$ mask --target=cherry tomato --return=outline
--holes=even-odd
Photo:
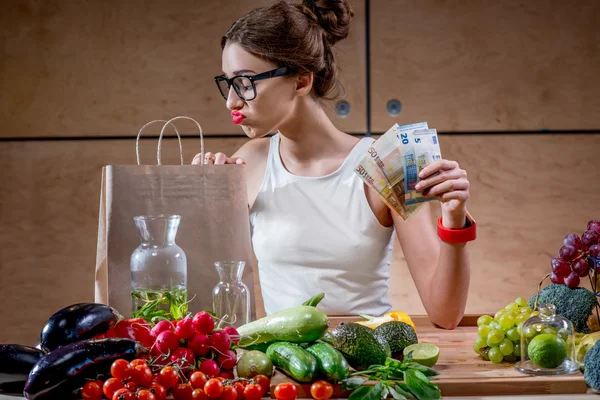
[[[136,359],[130,362],[130,366],[133,368],[137,366],[137,365],[141,365],[147,367],[149,366],[146,360],[140,359]]]
[[[311,386],[311,390],[310,391],[313,399],[318,400],[326,400],[330,399],[333,394],[333,388],[331,384],[327,381],[323,380],[315,381]]]
[[[168,389],[174,387],[179,381],[179,377],[177,372],[171,365],[166,367],[162,368],[158,376],[158,381],[164,388]]]
[[[116,359],[112,364],[110,370],[112,376],[120,380],[126,380],[131,378],[132,369],[129,362],[123,359]]]
[[[136,394],[132,392],[125,388],[124,388],[117,390],[114,394],[111,400],[136,400]]]
[[[145,367],[142,365],[137,365],[132,371],[132,379],[138,386],[145,387],[149,387],[152,381],[153,377],[152,371],[149,367]]]
[[[152,383],[150,387],[150,391],[155,395],[156,400],[165,400],[167,394],[167,390],[161,385],[158,383]]]
[[[281,400],[291,400],[296,399],[298,390],[296,386],[289,382],[287,383],[281,383],[276,386],[273,393],[276,399]]]
[[[191,386],[195,389],[203,389],[206,384],[208,380],[208,379],[205,374],[199,371],[196,371],[191,374],[189,378]]]
[[[89,381],[84,384],[82,391],[82,398],[85,400],[99,400],[102,398],[103,394],[102,386],[101,386],[95,381]]]
[[[207,382],[204,387],[204,391],[207,396],[215,399],[219,397],[223,392],[223,385],[222,381],[216,378],[212,378],[207,381]]]
[[[253,379],[263,390],[263,395],[269,392],[270,388],[270,381],[268,377],[264,375],[259,374],[259,375],[254,376]]]
[[[120,389],[124,388],[124,387],[123,383],[119,380],[115,378],[109,378],[104,382],[103,387],[103,392],[105,396],[109,399],[112,399],[115,392]]]
[[[219,396],[219,400],[237,400],[237,393],[236,389],[232,386],[223,386],[223,391],[220,397]]]
[[[233,386],[236,390],[237,394],[237,400],[243,400],[243,395],[245,386],[243,383],[238,381],[233,384]]]
[[[142,390],[140,390],[137,394],[137,400],[156,400],[155,396],[150,390],[144,389]]]
[[[194,389],[192,393],[192,400],[207,400],[209,399],[202,389]]]
[[[175,400],[191,400],[192,398],[192,394],[194,389],[188,384],[178,384],[172,388],[171,392]]]
[[[262,399],[263,391],[262,387],[257,384],[248,384],[244,390],[244,398],[247,400],[258,400]]]
[[[138,385],[133,381],[129,380],[124,383],[125,388],[132,392],[136,392],[138,388]]]

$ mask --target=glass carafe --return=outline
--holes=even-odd
[[[174,242],[181,219],[180,215],[155,215],[151,216],[137,216],[133,218],[141,237],[141,243],[133,252],[130,260],[132,307],[132,317],[141,317],[146,319],[161,318],[177,319],[183,317],[187,312],[187,262],[185,252]]]
[[[250,314],[250,295],[248,287],[242,282],[242,278],[245,262],[241,261],[222,261],[213,263],[219,275],[219,282],[213,289],[212,295],[213,311],[226,325],[230,325],[236,328],[249,322]]]
[[[542,304],[538,306],[539,314],[531,317],[524,322],[521,328],[521,339],[520,343],[521,349],[521,360],[515,365],[516,369],[522,372],[535,375],[551,375],[566,374],[578,371],[579,366],[575,361],[574,329],[572,323],[561,315],[557,315],[555,306],[551,304]]]

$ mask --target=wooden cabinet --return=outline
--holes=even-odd
[[[130,1],[74,1],[63,0],[35,2],[21,0],[4,4],[0,16],[3,34],[0,38],[0,119],[2,126],[0,137],[8,138],[95,137],[132,137],[148,121],[184,115],[197,119],[208,135],[244,135],[241,129],[234,125],[212,77],[221,74],[221,37],[236,19],[252,9],[270,3],[265,0],[200,1],[178,0],[170,2],[134,0]],[[365,132],[365,55],[364,0],[350,0],[356,13],[349,38],[339,43],[336,48],[347,93],[345,99],[352,108],[347,118],[336,118],[333,103],[327,103],[326,108],[340,129],[352,132]]]
[[[400,0],[380,1],[370,1],[371,9],[370,28],[372,96],[372,132],[384,132],[396,122],[401,124],[425,121],[440,131],[455,132],[569,130],[600,130],[600,32],[600,1],[584,0],[576,2],[532,0],[528,1],[513,0],[497,1],[473,0]],[[401,112],[397,115],[388,115],[387,106],[392,99],[401,102]]]

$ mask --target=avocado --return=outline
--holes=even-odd
[[[373,330],[367,327],[354,323],[342,323],[332,331],[332,345],[343,354],[350,366],[359,371],[367,369],[369,366],[377,364],[380,365],[384,364],[387,357],[386,348],[375,336]]]
[[[414,329],[410,325],[400,321],[390,321],[385,323],[384,323],[375,328],[374,335],[380,340],[387,342],[390,346],[391,352],[393,358],[401,359],[403,350],[410,345],[418,343],[418,339]]]

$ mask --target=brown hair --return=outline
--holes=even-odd
[[[318,98],[335,99],[340,93],[339,71],[331,48],[334,44],[348,36],[349,24],[354,12],[345,0],[305,0],[300,4],[294,4],[286,0],[282,0],[271,5],[256,9],[236,21],[222,38],[221,43],[223,49],[228,42],[238,43],[245,50],[259,57],[272,62],[281,67],[285,66],[300,74],[310,72],[314,73],[313,88],[314,93]]]

